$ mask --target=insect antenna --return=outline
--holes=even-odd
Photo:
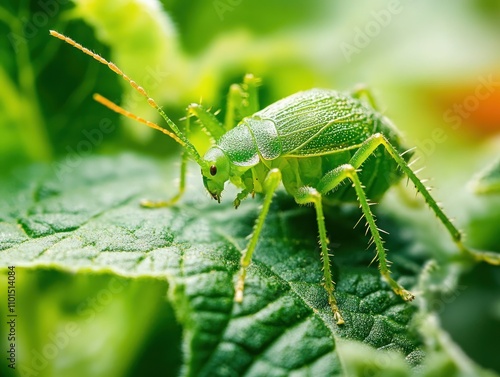
[[[177,135],[158,125],[154,123],[136,115],[124,109],[118,105],[114,103],[108,99],[97,93],[93,94],[93,99],[104,106],[117,113],[141,123],[151,128],[159,131],[165,134],[173,139],[181,145],[185,147],[185,144]]]
[[[126,81],[139,93],[144,97],[145,97],[149,105],[155,109],[162,117],[177,137],[173,139],[180,143],[187,149],[189,153],[201,166],[203,162],[199,154],[194,147],[176,125],[158,105],[154,99],[149,96],[144,88],[140,86],[113,63],[108,61],[97,54],[86,48],[72,39],[54,30],[50,30],[49,34],[65,42],[93,58],[102,64],[106,65],[107,67],[120,76]],[[97,100],[97,101],[110,109],[130,118],[138,121],[150,127],[158,130],[172,137],[173,134],[160,127],[153,123],[145,120],[121,108],[117,105],[99,95],[93,97]]]

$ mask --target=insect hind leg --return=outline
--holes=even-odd
[[[478,262],[483,261],[495,265],[500,265],[500,254],[492,252],[472,250],[464,245],[462,241],[462,234],[453,224],[449,218],[431,195],[428,190],[422,182],[411,169],[408,164],[391,143],[386,138],[383,134],[377,133],[367,139],[350,160],[351,165],[355,168],[359,168],[364,161],[368,158],[379,145],[383,145],[387,151],[403,171],[413,183],[417,190],[424,197],[425,201],[445,227],[454,241],[457,245],[462,254],[466,259]]]
[[[404,288],[392,278],[383,241],[380,235],[380,232],[376,225],[374,216],[360,180],[355,167],[351,164],[344,164],[327,173],[320,181],[317,188],[320,193],[325,194],[337,187],[344,179],[349,179],[352,183],[355,190],[362,210],[367,222],[370,231],[372,235],[372,240],[375,245],[379,264],[379,269],[383,277],[395,293],[402,297],[406,301],[410,301],[414,298],[413,294]]]

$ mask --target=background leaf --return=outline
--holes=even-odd
[[[489,165],[482,171],[477,176],[473,181],[472,184],[476,193],[479,194],[498,194],[500,191],[500,159],[495,161]]]

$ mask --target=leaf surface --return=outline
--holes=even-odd
[[[141,208],[138,204],[142,197],[158,198],[175,193],[175,188],[156,162],[126,154],[115,157],[85,158],[59,181],[56,174],[60,166],[30,166],[20,176],[9,178],[2,189],[18,191],[16,195],[3,195],[0,253],[1,264],[38,268],[47,266],[74,271],[112,271],[123,276],[165,278],[169,284],[168,297],[184,330],[184,374],[189,375],[261,375],[266,370],[271,375],[342,375],[345,368],[341,350],[343,340],[361,342],[376,349],[393,351],[400,362],[405,357],[412,364],[418,363],[423,355],[420,338],[409,325],[417,309],[396,297],[381,279],[375,266],[368,267],[374,253],[365,250],[367,241],[361,230],[352,230],[358,215],[357,209],[333,209],[327,220],[336,256],[332,260],[339,304],[347,324],[339,328],[334,322],[321,281],[322,275],[313,207],[299,207],[282,191],[276,197],[247,277],[244,303],[233,303],[235,277],[238,270],[240,255],[258,212],[260,199],[248,200],[236,212],[227,198],[220,206],[208,199],[196,178],[191,179],[189,191],[179,206],[154,210]],[[418,266],[402,256],[398,256],[404,263],[395,263],[394,272],[407,287],[413,284]]]

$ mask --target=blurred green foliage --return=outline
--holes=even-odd
[[[476,177],[472,184],[474,189],[477,194],[500,194],[500,158],[484,168]]]
[[[405,115],[410,119],[424,107],[426,112],[446,111],[446,104],[455,100],[449,90],[473,91],[477,75],[497,74],[498,52],[495,35],[499,26],[487,21],[495,14],[496,2],[476,4],[448,2],[441,3],[400,1],[395,11],[389,11],[386,2],[378,0],[355,8],[347,4],[322,1],[274,1],[269,3],[240,1],[167,1],[163,3],[131,1],[117,2],[44,0],[37,2],[6,0],[0,9],[0,26],[7,37],[1,40],[1,59],[2,107],[0,122],[2,126],[2,157],[17,160],[46,160],[67,154],[84,137],[82,130],[90,130],[105,117],[117,124],[125,122],[91,100],[91,94],[97,91],[150,120],[158,120],[158,116],[126,84],[103,66],[49,36],[48,29],[63,32],[116,63],[130,76],[147,88],[152,96],[176,118],[182,118],[186,104],[200,99],[217,109],[224,109],[224,96],[230,84],[241,79],[244,73],[251,72],[263,78],[262,103],[267,104],[294,92],[312,87],[330,87],[348,89],[360,81],[371,85],[382,98],[391,104],[391,115],[402,116],[404,130],[411,133],[434,127],[417,125],[415,131]],[[130,147],[161,154],[173,146],[163,138],[152,137],[150,131],[136,125],[118,128],[96,147],[96,151]],[[403,100],[404,106],[392,101],[391,92]],[[492,121],[483,117],[475,123]],[[498,123],[498,113],[491,115]]]

